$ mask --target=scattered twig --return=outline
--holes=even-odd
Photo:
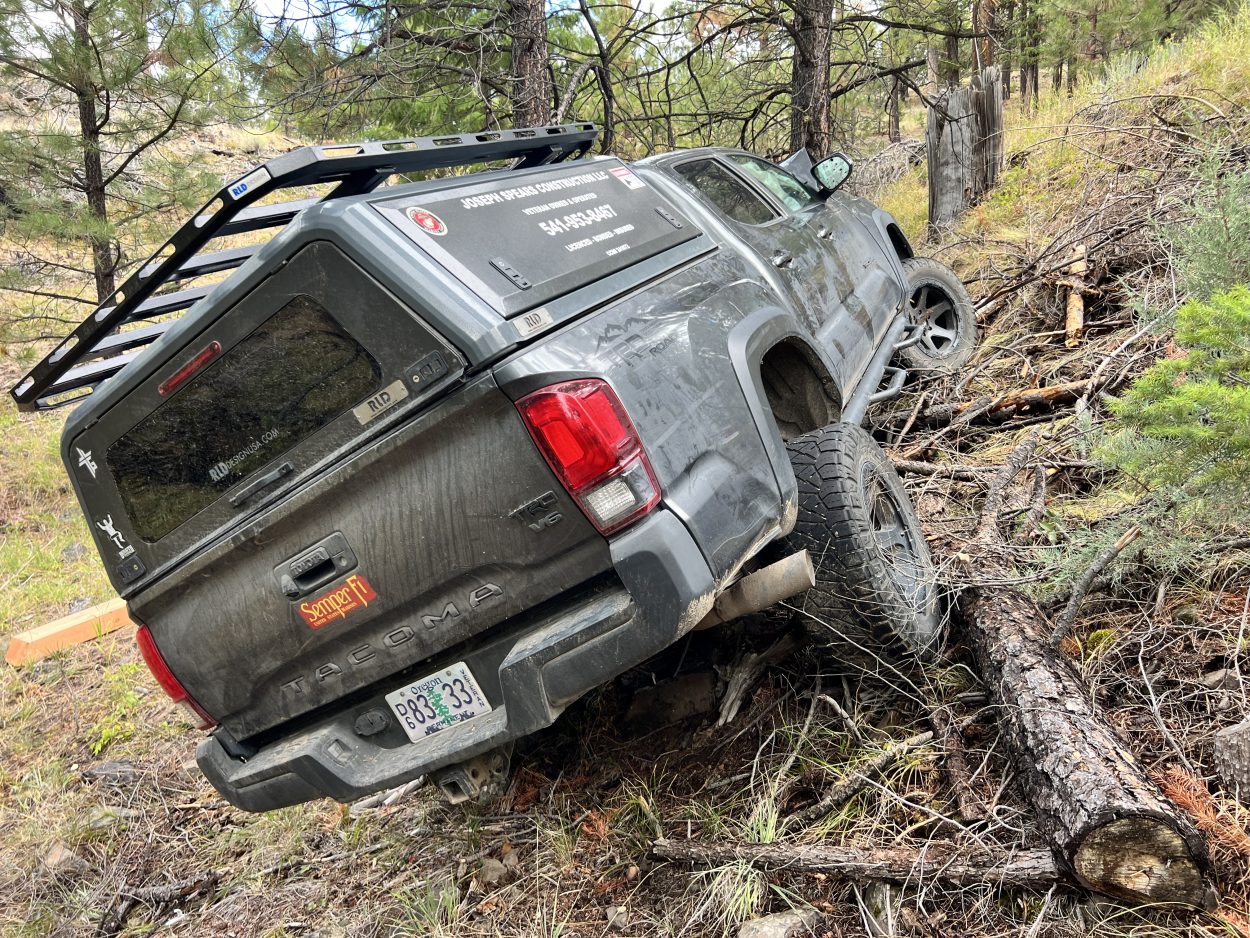
[[[945,755],[943,764],[947,775],[955,791],[960,814],[966,822],[974,823],[984,820],[986,816],[985,804],[972,788],[972,773],[968,765],[962,737],[959,728],[951,718],[947,710],[940,708],[931,713],[930,720],[941,740]]]
[[[766,650],[759,653],[747,653],[741,656],[731,665],[725,694],[722,700],[717,726],[723,726],[732,721],[737,714],[748,690],[767,667],[782,660],[789,655],[798,647],[798,641],[788,633],[783,635]]]
[[[871,775],[883,772],[906,754],[932,741],[934,733],[926,732],[909,738],[898,745],[883,751],[853,773],[828,789],[818,802],[797,812],[792,816],[797,824],[809,825],[818,821],[839,808],[867,786]]]
[[[189,899],[198,893],[212,889],[222,878],[221,871],[211,870],[187,879],[170,883],[145,887],[123,887],[118,893],[119,902],[116,907],[106,911],[97,929],[97,936],[116,936],[123,930],[126,920],[137,905],[144,905],[159,908]]]
[[[313,865],[327,866],[370,854],[386,849],[390,844],[384,842],[374,844],[354,850],[340,852],[326,856],[312,856],[301,859],[281,862],[262,869],[255,875],[265,876],[289,873],[294,870]]]
[[[1065,344],[1067,348],[1076,348],[1079,344],[1085,328],[1085,314],[1084,293],[1086,289],[1085,276],[1087,269],[1086,249],[1084,244],[1077,244],[1074,249],[1073,258],[1067,272],[1070,276],[1063,281],[1068,291],[1066,306]]]
[[[972,540],[983,544],[1002,541],[1002,535],[998,528],[998,517],[1001,510],[1007,487],[1015,476],[1031,458],[1038,444],[1040,432],[1035,430],[1018,443],[1009,456],[1006,462],[991,483],[983,504],[980,519]]]
[[[1030,508],[1023,524],[1015,539],[1017,544],[1030,540],[1036,532],[1045,514],[1046,502],[1046,469],[1041,465],[1034,465],[1034,485]]]
[[[1074,587],[1065,608],[1059,617],[1050,638],[1051,648],[1057,648],[1071,629],[1093,582],[1115,559],[1119,554],[1141,534],[1140,526],[1134,525],[1121,535],[1116,542],[1102,551]]]
[[[927,390],[920,394],[913,408],[903,426],[895,437],[895,443],[904,439],[914,424],[922,409],[929,395],[929,391]]]
[[[652,844],[653,853],[661,858],[715,866],[741,862],[763,870],[818,872],[857,882],[890,881],[938,881],[962,885],[990,883],[1009,887],[1043,889],[1061,881],[1050,850],[1040,849],[1013,852],[960,850],[949,843],[932,842],[921,848],[863,848],[852,846],[829,847],[795,844],[748,844],[728,842],[706,842],[659,839]]]
[[[907,459],[901,459],[892,461],[897,472],[934,477],[946,476],[959,481],[982,481],[989,473],[994,471],[993,467],[982,467],[965,465],[932,463]]]
[[[819,694],[816,699],[830,708],[846,730],[859,744],[864,744],[865,740],[855,721],[839,703],[829,695]]]

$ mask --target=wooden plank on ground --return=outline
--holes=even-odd
[[[14,666],[22,666],[43,658],[59,650],[79,644],[116,630],[131,623],[124,600],[118,598],[69,615],[42,626],[12,635],[5,657],[6,662]]]

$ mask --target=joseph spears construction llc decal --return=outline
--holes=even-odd
[[[343,585],[320,597],[301,602],[298,608],[302,617],[311,628],[320,628],[338,618],[346,619],[347,615],[358,609],[366,607],[369,603],[377,598],[377,594],[363,576],[352,574]]]

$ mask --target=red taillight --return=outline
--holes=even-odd
[[[170,669],[160,653],[149,629],[145,624],[137,628],[136,640],[141,654],[148,668],[166,694],[176,703],[187,709],[199,720],[201,729],[206,729],[215,725],[216,721],[190,696]]]
[[[158,386],[158,394],[163,397],[168,396],[197,372],[214,360],[221,352],[222,348],[219,342],[213,341],[188,361],[173,374]]]
[[[601,533],[610,535],[649,512],[660,500],[659,487],[636,430],[611,386],[601,379],[582,379],[551,386],[532,393],[517,402],[517,407],[533,439],[558,479]]]

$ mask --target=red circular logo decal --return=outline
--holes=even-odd
[[[444,222],[436,215],[428,210],[414,207],[407,209],[407,216],[425,232],[430,235],[441,236],[446,234],[447,228]]]

